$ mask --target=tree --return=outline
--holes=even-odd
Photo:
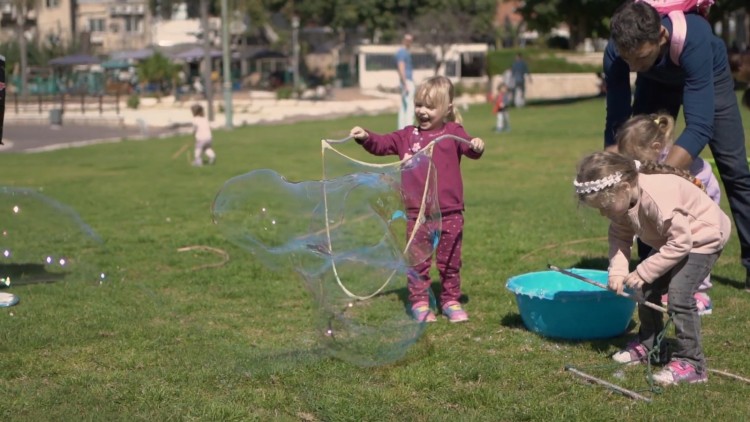
[[[29,12],[35,8],[36,4],[36,0],[13,0],[12,4],[15,10],[16,16],[16,34],[19,44],[20,66],[20,95],[25,98],[28,94],[28,49],[27,40],[25,35],[26,25],[26,19]]]
[[[529,29],[537,30],[543,33],[548,33],[561,23],[566,23],[570,31],[570,46],[575,47],[587,37],[593,36],[605,38],[609,36],[609,19],[622,0],[526,0],[518,10],[528,25]]]
[[[483,1],[441,0],[432,0],[418,10],[418,15],[411,24],[412,30],[417,36],[417,42],[436,48],[437,60],[435,67],[436,74],[445,61],[445,55],[452,44],[472,42],[490,42],[494,41],[495,28],[493,26],[496,2],[491,0]]]
[[[157,99],[160,100],[163,86],[175,80],[180,67],[171,62],[167,57],[158,52],[153,55],[139,64],[137,69],[139,80],[145,82],[158,84],[159,88],[157,91]]]

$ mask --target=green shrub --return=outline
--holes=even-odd
[[[140,99],[138,95],[135,94],[130,96],[129,97],[127,101],[127,107],[132,109],[136,109],[138,108],[140,103]]]
[[[564,50],[552,50],[529,48],[521,50],[515,49],[505,49],[488,52],[487,59],[487,71],[488,75],[497,75],[501,74],[512,65],[517,53],[522,53],[531,73],[596,73],[602,71],[602,65],[588,65],[569,62],[564,58],[567,56],[574,56],[579,53],[576,53]]]
[[[284,85],[276,89],[276,98],[279,99],[288,99],[292,98],[294,91],[293,87]]]

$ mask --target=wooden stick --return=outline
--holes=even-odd
[[[632,391],[608,382],[585,373],[578,370],[571,366],[566,365],[564,369],[588,381],[596,383],[604,386],[622,394],[632,399],[643,400],[650,403],[652,400],[649,398]]]
[[[569,271],[561,269],[553,265],[549,265],[548,267],[553,270],[577,279],[586,283],[591,284],[606,290],[610,290],[608,286],[591,279]],[[663,307],[647,301],[640,301],[635,297],[625,292],[617,293],[617,294],[623,297],[629,298],[639,304],[643,305],[652,309],[666,314],[668,313],[667,309]]]
[[[190,145],[190,143],[188,143],[184,145],[172,155],[172,159],[174,160],[175,159],[188,149]]]
[[[750,379],[743,377],[727,372],[719,370],[713,369],[708,369],[708,372],[714,373],[728,377],[745,382],[746,383],[750,383]]]

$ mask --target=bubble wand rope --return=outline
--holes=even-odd
[[[337,150],[330,145],[335,144],[342,144],[354,138],[350,136],[345,138],[337,140],[321,139],[322,156],[323,180],[326,180],[325,167],[325,150],[329,149],[343,157],[356,163],[377,168],[381,168],[401,166],[409,161],[411,157],[393,163],[379,164],[367,163],[346,155]],[[353,293],[346,288],[340,278],[335,263],[332,262],[332,269],[338,285],[346,295],[353,299],[362,300],[366,300],[375,296],[381,292],[388,284],[397,271],[395,270],[390,274],[382,286],[373,293],[367,296],[360,296]],[[425,183],[419,212],[414,229],[409,236],[404,252],[409,248],[424,219],[424,215],[428,185]],[[468,144],[472,143],[468,140],[451,134],[448,134],[437,137],[422,149],[427,151],[431,158],[434,145],[445,139],[451,139]],[[328,215],[328,208],[326,187],[324,182],[323,187],[323,194],[325,222],[329,253],[333,254]],[[429,171],[426,179],[430,177]]]

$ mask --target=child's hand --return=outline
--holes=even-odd
[[[641,277],[636,271],[633,271],[625,277],[624,283],[628,286],[634,289],[636,289],[641,288],[644,284],[645,282]]]
[[[351,137],[358,141],[363,141],[368,139],[369,138],[369,134],[362,128],[358,126],[355,126],[355,127],[351,129],[350,134]]]
[[[476,152],[479,153],[483,152],[484,148],[484,143],[482,139],[480,138],[474,138],[470,141],[471,145],[471,149]]]
[[[610,290],[614,291],[618,294],[622,294],[623,293],[624,283],[625,277],[619,276],[609,276],[608,281],[608,286]]]

